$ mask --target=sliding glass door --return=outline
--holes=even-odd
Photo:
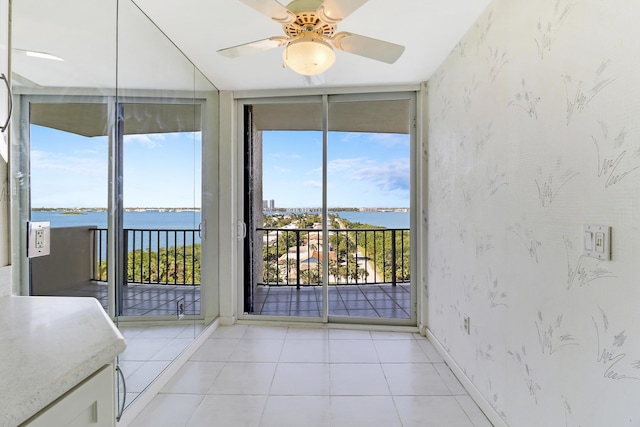
[[[313,98],[272,100],[248,100],[243,104],[245,121],[244,178],[244,222],[246,226],[243,301],[242,312],[248,316],[289,317],[320,321],[415,324],[415,287],[411,282],[412,179],[414,96],[410,92],[372,95],[336,95]]]

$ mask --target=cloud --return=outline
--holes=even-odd
[[[354,170],[355,169],[360,168],[365,164],[372,164],[372,161],[365,157],[359,157],[357,158],[353,158],[335,159],[328,162],[328,172],[331,173]]]
[[[378,164],[374,164],[368,163],[359,168],[354,170],[350,175],[353,179],[370,182],[380,189],[386,191],[408,191],[410,188],[410,173],[409,158],[397,159]]]
[[[408,134],[375,133],[360,133],[350,132],[345,134],[340,138],[341,142],[346,142],[357,141],[364,144],[373,143],[386,148],[394,148],[398,146],[409,146],[410,138]]]
[[[328,165],[329,176],[333,174],[345,173],[348,179],[369,182],[379,189],[385,191],[408,191],[410,188],[410,173],[409,158],[394,159],[386,162],[377,162],[367,158],[359,157],[360,158],[342,159],[338,159],[331,161]]]
[[[162,132],[157,134],[147,134],[125,135],[124,138],[124,143],[128,144],[131,143],[135,143],[139,144],[144,147],[154,149],[162,146],[162,142],[165,141],[166,137]]]
[[[399,134],[370,134],[368,138],[371,141],[376,142],[383,146],[387,148],[393,148],[399,146],[409,146],[410,140],[409,135]]]
[[[96,177],[101,177],[106,175],[107,171],[107,159],[85,156],[72,156],[36,150],[32,150],[30,159],[31,163],[31,170],[39,174],[46,171],[51,172],[63,173]]]

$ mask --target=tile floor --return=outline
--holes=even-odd
[[[428,341],[417,334],[397,332],[243,325],[220,327],[201,346],[161,391],[131,423],[131,427],[198,427],[290,426],[301,427],[417,426],[455,427],[470,426],[483,427],[491,425]]]
[[[410,291],[410,284],[399,284],[395,286],[383,284],[371,285],[345,285],[329,287],[329,314],[335,316],[347,316],[410,319],[411,296]],[[320,317],[322,306],[322,287],[302,287],[298,289],[294,286],[258,286],[254,299],[254,310],[252,314],[288,316]]]
[[[333,316],[349,316],[400,319],[410,319],[411,307],[410,284],[399,284],[395,286],[384,284],[371,284],[369,285],[342,285],[329,287],[329,314]],[[169,316],[176,315],[176,301],[180,298],[184,298],[186,314],[200,314],[200,286],[144,285],[129,284],[124,288],[123,299],[123,316]],[[250,314],[284,316],[321,317],[322,305],[322,289],[318,286],[297,288],[293,286],[258,286],[254,300],[254,311]],[[101,281],[53,292],[47,295],[74,296],[89,296],[97,298],[106,310],[107,304],[107,285]]]
[[[200,286],[159,285],[137,284],[128,284],[123,291],[123,316],[170,316],[177,315],[177,300],[183,298],[185,305],[185,315],[196,315],[200,313]],[[108,301],[107,286],[106,282],[91,282],[86,284],[56,291],[46,294],[50,296],[73,296],[94,297],[99,300],[106,311]]]
[[[151,326],[141,327],[120,324],[119,329],[127,341],[127,347],[118,359],[118,363],[125,377],[127,391],[126,406],[130,405],[140,393],[166,369],[169,365],[205,328],[201,325],[192,323],[187,325]],[[121,393],[119,399],[123,398]]]

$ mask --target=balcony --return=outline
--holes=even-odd
[[[320,317],[322,308],[323,259],[328,256],[329,315],[407,319],[411,317],[410,250],[409,229],[366,228],[350,229],[332,229],[328,231],[327,250],[323,249],[323,231],[315,229],[293,229],[257,228],[256,233],[256,249],[253,273],[256,278],[249,313],[265,315]]]
[[[128,316],[177,316],[179,302],[183,303],[185,315],[198,315],[200,311],[200,239],[198,230],[171,230],[125,229],[124,234],[127,249],[125,282],[117,296],[120,308],[117,314]],[[107,273],[107,229],[86,226],[51,228],[51,255],[32,259],[32,295],[96,297],[107,311],[108,298]]]
[[[324,252],[322,231],[314,229],[286,229],[258,228],[256,251],[263,253],[254,261],[254,272],[258,272],[253,288],[250,313],[259,315],[321,317],[322,308],[323,258],[328,255],[328,288],[329,315],[336,316],[407,319],[411,318],[410,254],[409,229],[364,228],[360,229],[333,229],[328,231],[328,250]],[[187,315],[200,314],[200,241],[198,230],[125,229],[125,245],[127,249],[125,284],[120,293],[121,314],[131,316],[176,316],[178,301],[183,300]],[[34,294],[41,295],[91,296],[97,298],[106,309],[108,301],[107,274],[107,229],[92,227],[52,228],[52,247],[66,247],[64,254],[54,250],[51,256],[34,260]],[[38,270],[50,271],[51,265],[80,267],[64,269],[71,274],[62,277],[60,283],[53,283],[51,275],[42,276]],[[39,283],[47,283],[46,289]]]

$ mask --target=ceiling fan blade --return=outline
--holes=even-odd
[[[340,32],[335,35],[333,39],[333,46],[337,49],[350,53],[391,64],[395,62],[400,57],[406,48],[400,45],[368,37],[347,32]]]
[[[369,0],[325,0],[318,10],[326,21],[331,22],[339,22],[345,18],[368,1]]]
[[[270,38],[256,41],[232,47],[221,49],[216,52],[229,58],[235,58],[241,56],[248,55],[264,51],[283,46],[287,43],[288,39],[285,37],[279,36],[275,36]]]
[[[296,18],[294,14],[276,0],[239,0],[243,3],[251,7],[257,11],[269,17],[275,21],[284,24],[293,22]]]

